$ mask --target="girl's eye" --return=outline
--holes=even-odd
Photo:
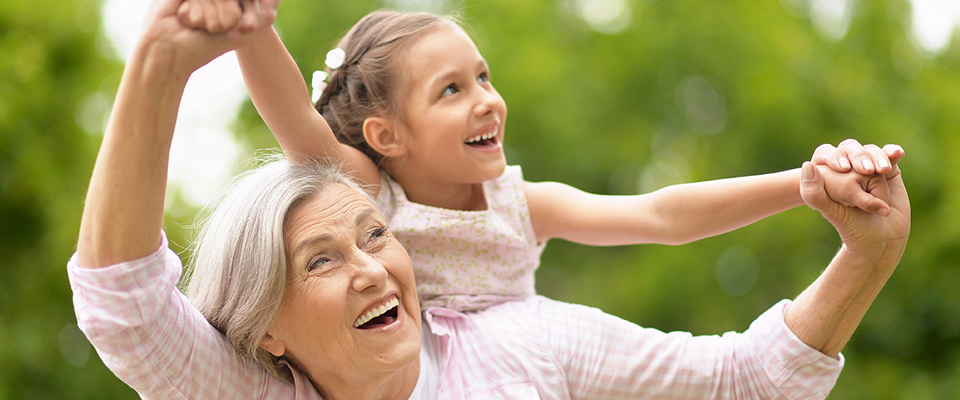
[[[446,96],[454,94],[458,92],[457,88],[453,83],[445,88],[441,94],[441,96]]]
[[[479,83],[489,83],[490,81],[488,73],[484,72],[485,73],[482,73],[478,76],[477,81]]]

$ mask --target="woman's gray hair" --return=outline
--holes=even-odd
[[[330,184],[341,184],[357,190],[375,206],[376,204],[359,184],[331,163],[292,164],[280,156],[272,156],[273,160],[238,176],[202,214],[210,214],[202,224],[199,235],[192,245],[193,255],[181,286],[193,304],[215,328],[221,331],[242,356],[252,358],[270,373],[289,383],[291,378],[279,370],[279,359],[260,347],[260,343],[277,314],[284,297],[287,277],[287,263],[284,242],[284,226],[289,213],[302,202],[321,192]]]

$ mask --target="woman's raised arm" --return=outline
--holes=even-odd
[[[799,296],[784,314],[786,324],[804,343],[835,358],[848,341],[864,315],[899,263],[905,248],[910,228],[910,205],[899,169],[896,165],[884,175],[875,175],[868,188],[869,192],[886,201],[890,208],[889,215],[884,216],[841,205],[827,197],[823,189],[823,178],[820,172],[809,163],[805,163],[802,173],[801,192],[804,200],[810,207],[819,211],[837,230],[843,242],[841,249],[818,279]]]
[[[159,247],[169,150],[179,105],[186,82],[192,72],[217,56],[239,45],[253,32],[273,23],[276,2],[245,0],[243,19],[248,22],[228,32],[215,35],[187,28],[180,23],[175,13],[181,0],[157,0],[152,4],[139,40],[123,74],[112,113],[93,172],[85,203],[78,244],[78,263],[85,267],[102,267],[143,257],[155,251]]]

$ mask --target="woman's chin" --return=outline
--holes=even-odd
[[[396,313],[380,318],[376,321],[352,329],[357,344],[367,348],[370,354],[374,355],[373,359],[396,366],[400,366],[415,361],[421,350],[419,315],[415,318],[408,313],[402,303],[397,308]]]

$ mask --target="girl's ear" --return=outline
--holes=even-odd
[[[274,338],[271,334],[267,333],[265,337],[261,339],[260,343],[260,347],[262,348],[276,357],[280,357],[284,354],[285,350],[285,344],[281,340]]]
[[[382,155],[387,158],[395,158],[403,155],[407,152],[406,142],[400,133],[392,122],[382,117],[368,117],[363,124],[363,132],[365,140],[371,148]]]

